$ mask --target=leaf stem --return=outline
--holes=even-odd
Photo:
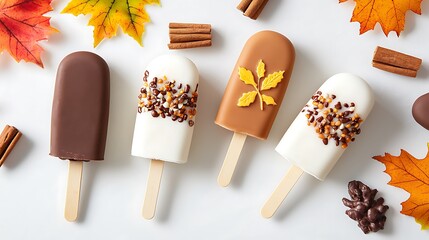
[[[255,87],[255,91],[256,90],[260,100],[260,107],[262,111],[263,109],[263,101],[262,96],[259,89],[260,88],[259,84],[260,86],[260,79],[258,76],[258,80],[257,87]]]

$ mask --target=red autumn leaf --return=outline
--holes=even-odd
[[[32,62],[43,68],[43,64],[40,56],[43,48],[38,45],[38,41],[47,39],[49,34],[57,31],[56,29],[50,26],[50,18],[42,15],[52,10],[51,0],[0,0],[0,53],[6,50],[18,62],[22,60],[28,62]]]

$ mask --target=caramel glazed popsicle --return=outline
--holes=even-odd
[[[246,43],[232,73],[219,108],[215,123],[229,130],[235,132],[231,142],[218,179],[218,184],[224,187],[229,185],[242,148],[247,135],[263,140],[267,138],[283,99],[291,76],[294,64],[295,54],[294,48],[291,42],[284,36],[276,32],[270,31],[262,31],[253,35]]]
[[[100,160],[104,159],[109,113],[110,85],[109,69],[107,64],[102,58],[95,54],[88,52],[75,52],[65,57],[60,64],[58,68],[53,103],[51,125],[51,140],[50,155],[57,157],[63,160],[69,159],[69,172],[65,212],[65,218],[69,221],[75,221],[78,216],[81,176],[82,178],[82,173],[83,161]]]

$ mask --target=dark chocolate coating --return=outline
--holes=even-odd
[[[109,113],[110,87],[110,78],[108,65],[103,59],[94,53],[86,52],[75,52],[65,57],[60,64],[58,68],[53,103],[51,123],[51,146],[50,155],[64,159],[88,161],[91,160],[103,160],[105,149],[107,133]]]
[[[414,103],[412,109],[412,114],[415,120],[415,121],[428,130],[429,130],[429,93],[428,93],[419,97]]]

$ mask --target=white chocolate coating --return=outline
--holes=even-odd
[[[191,144],[194,126],[192,127],[185,121],[182,122],[174,121],[169,117],[164,118],[158,117],[153,117],[150,112],[137,113],[132,146],[131,155],[150,159],[154,159],[177,163],[186,163],[188,158],[189,149]],[[163,55],[156,58],[150,62],[146,69],[149,73],[148,79],[150,80],[156,77],[161,78],[166,76],[169,82],[175,80],[185,86],[188,84],[194,92],[199,81],[199,73],[194,63],[187,58],[175,55]]]
[[[345,150],[340,146],[336,146],[335,142],[330,141],[326,146],[320,139],[313,126],[308,126],[307,121],[306,112],[300,112],[283,137],[276,148],[276,151],[293,164],[299,167],[306,172],[320,180],[324,180],[334,166]],[[361,78],[351,74],[345,73],[341,73],[333,76],[326,81],[319,89],[322,93],[335,94],[338,101],[351,103],[352,102],[356,103],[355,112],[365,121],[373,107],[374,103],[374,97],[371,89],[367,83]],[[309,99],[308,105],[312,105],[312,99]],[[349,145],[357,144],[355,141]],[[359,137],[355,140],[358,141]]]

